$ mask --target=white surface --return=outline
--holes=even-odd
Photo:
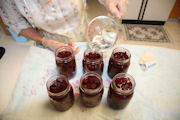
[[[19,74],[21,71],[21,67],[23,66],[24,60],[28,52],[30,45],[29,43],[18,43],[10,37],[5,36],[3,33],[2,34],[0,29],[0,46],[4,47],[6,50],[5,54],[3,56],[0,61],[0,113],[6,106],[7,105],[13,91],[13,89]]]
[[[51,75],[56,73],[56,69],[54,57],[54,53],[47,50],[34,47],[31,48],[27,56],[22,70],[12,96],[11,101],[9,105],[0,118],[5,119],[44,119],[71,119],[76,120],[83,119],[96,120],[94,119],[121,120],[125,119],[127,120],[138,119],[154,120],[159,119],[176,120],[180,119],[180,86],[179,88],[180,80],[180,63],[179,65],[180,57],[180,51],[161,48],[144,46],[138,46],[122,45],[126,48],[129,49],[132,55],[130,68],[128,73],[132,74],[136,81],[135,93],[129,105],[123,110],[116,111],[111,109],[107,106],[106,101],[107,91],[109,83],[109,79],[106,73],[107,68],[108,56],[104,59],[105,63],[105,67],[103,75],[105,89],[102,101],[100,105],[94,108],[85,108],[79,104],[79,100],[77,100],[71,109],[65,112],[61,112],[55,111],[49,103],[45,83],[46,81]],[[151,51],[153,55],[157,61],[157,65],[145,72],[141,70],[138,64],[140,56],[147,50]],[[82,58],[84,49],[86,48],[85,44],[79,44],[81,47],[81,52],[76,56],[77,64],[77,73],[74,79],[70,81],[73,86],[75,94],[78,95],[78,82],[81,76]]]
[[[127,12],[124,18],[122,19],[131,19],[129,20],[133,19],[131,20],[137,20],[138,18],[138,16],[139,14],[142,1],[143,0],[129,0],[128,4],[129,2]]]
[[[148,2],[144,16],[143,20],[147,20],[160,21],[167,21],[167,20],[172,9],[175,2],[175,0],[148,0]]]

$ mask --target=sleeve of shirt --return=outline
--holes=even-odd
[[[0,15],[4,23],[5,24],[15,33],[18,35],[21,31],[21,30],[32,27],[27,21],[20,13],[17,8],[15,3],[11,0],[0,0]]]

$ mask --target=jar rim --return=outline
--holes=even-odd
[[[72,48],[67,46],[63,46],[59,48],[55,51],[55,59],[61,61],[67,60],[68,61],[72,60],[73,55],[74,57],[74,52]],[[66,50],[66,49],[71,52],[71,55],[67,57],[62,58],[58,57],[57,56],[60,51],[62,51]]]
[[[127,62],[131,59],[131,54],[129,50],[123,47],[117,47],[113,50],[112,54],[112,58],[113,57],[115,61],[120,62],[126,63]],[[117,51],[115,50],[122,50],[126,52],[128,56],[128,59],[124,60],[119,59],[114,57],[114,55]]]
[[[103,88],[103,82],[102,78],[98,73],[90,71],[91,72],[85,72],[87,73],[83,74],[80,80],[80,84],[79,87],[83,92],[88,94],[91,95],[99,93]],[[82,85],[82,83],[83,79],[87,77],[88,76],[96,76],[100,81],[100,86],[98,88],[94,89],[83,88]]]
[[[124,73],[119,73],[114,76],[110,85],[114,91],[116,91],[118,94],[123,95],[127,95],[132,94],[136,85],[135,80],[130,74]],[[132,84],[132,89],[128,90],[124,90],[120,89],[117,87],[115,82],[116,78],[130,78],[130,80]]]
[[[91,62],[95,62],[93,63],[100,62],[103,60],[103,53],[96,48],[90,49],[92,48],[87,48],[84,52],[84,57],[88,63]],[[89,53],[91,52],[96,53],[100,55],[101,56],[100,59],[93,60],[86,57],[85,56]]]
[[[51,76],[48,80],[47,79],[46,86],[48,93],[49,94],[53,96],[63,96],[67,94],[70,90],[71,86],[66,76],[62,75],[53,75],[55,76]],[[54,93],[49,90],[49,87],[52,85],[53,81],[54,81],[58,78],[62,78],[66,81],[68,85],[65,90],[62,91],[57,93]]]

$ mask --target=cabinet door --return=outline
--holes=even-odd
[[[144,14],[143,20],[147,20],[158,21],[165,21],[167,20],[170,13],[172,9],[175,2],[175,0],[148,0],[147,6]]]
[[[139,14],[142,1],[143,0],[129,0],[129,2],[127,12],[124,18],[123,19],[137,20],[138,18],[138,16]]]

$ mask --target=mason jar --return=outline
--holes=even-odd
[[[130,65],[130,61],[131,55],[129,51],[129,50],[126,49],[121,47],[118,47],[114,49],[110,58],[109,61],[108,69],[108,73],[109,77],[113,78],[116,74],[121,73],[125,73],[127,72]]]
[[[99,104],[102,98],[103,92],[104,92],[103,81],[100,75],[94,72],[88,72],[86,73],[81,77],[80,82],[80,86],[79,91],[80,89],[80,97],[83,104],[88,107],[93,107]]]
[[[48,80],[46,84],[48,95],[51,102],[55,107],[56,108],[61,111],[63,111],[67,110],[72,106],[74,102],[74,98],[73,89],[71,85],[67,79],[67,77],[63,75],[56,75],[58,76],[53,76],[50,78]]]
[[[134,79],[131,75],[124,73],[120,73],[115,76],[114,76],[109,88],[108,93],[107,102],[110,107],[116,109],[122,109],[126,107],[130,101],[134,93],[135,84],[135,80]]]
[[[89,49],[86,49],[84,53],[83,64],[83,70],[84,74],[86,72],[92,71],[97,73],[101,75],[102,75],[104,66],[103,57],[103,56],[102,52],[101,52],[96,49],[92,49],[88,48]]]
[[[74,74],[75,76],[76,70],[76,65],[75,56],[72,48],[67,46],[63,46],[65,47],[61,47],[55,52],[55,56],[57,69],[60,75],[61,74],[65,76],[69,79],[73,78]]]

